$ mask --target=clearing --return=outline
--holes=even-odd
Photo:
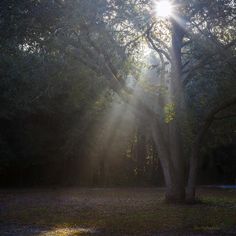
[[[130,235],[141,236],[148,235],[152,236],[159,235],[236,235],[236,190],[226,189],[198,189],[198,195],[201,203],[193,205],[168,205],[163,202],[164,196],[164,189],[158,188],[82,188],[78,189],[72,188],[66,189],[40,189],[8,190],[0,190],[0,236],[29,236],[33,235],[44,236],[65,236],[88,235],[115,235],[119,236]]]

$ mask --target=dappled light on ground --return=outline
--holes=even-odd
[[[170,236],[177,232],[191,232],[195,233],[200,231],[204,235],[212,231],[221,235],[225,232],[231,232],[235,233],[236,217],[236,194],[235,190],[210,189],[201,189],[198,196],[201,200],[198,204],[190,205],[169,205],[164,202],[164,189],[156,188],[83,188],[79,189],[35,190],[16,191],[0,191],[0,235],[21,236],[50,236],[103,235],[110,236],[114,235],[118,236],[131,235],[139,236],[148,235],[159,235],[160,232],[171,232]]]
[[[96,231],[92,229],[85,228],[81,228],[77,227],[71,228],[66,227],[64,228],[57,228],[47,231],[43,232],[38,236],[78,236],[88,234],[92,235],[90,234],[96,233]]]

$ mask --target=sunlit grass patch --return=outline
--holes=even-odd
[[[39,236],[75,236],[90,235],[96,232],[96,231],[92,229],[80,228],[79,227],[71,228],[65,227],[67,228],[57,228],[46,231],[41,233]]]

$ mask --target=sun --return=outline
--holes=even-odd
[[[173,12],[173,6],[170,1],[166,0],[160,0],[155,3],[156,7],[155,5],[155,11],[157,15],[157,16],[162,17],[169,17]]]

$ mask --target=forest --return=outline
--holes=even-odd
[[[152,185],[162,186],[166,183],[170,188],[170,195],[183,194],[183,187],[188,185],[190,190],[195,184],[199,175],[199,183],[235,183],[236,161],[233,157],[235,153],[235,73],[236,64],[235,51],[235,8],[232,1],[176,1],[172,18],[160,17],[152,1],[105,1],[38,1],[34,1],[1,1],[1,34],[0,38],[1,54],[1,116],[0,135],[1,154],[0,181],[2,186],[67,185],[109,186]],[[178,186],[178,194],[171,185]]]
[[[155,188],[164,187],[164,200],[169,203],[197,203],[197,186],[236,185],[236,26],[236,6],[233,0],[60,0],[1,0],[0,5],[0,121],[0,189],[49,188]]]

